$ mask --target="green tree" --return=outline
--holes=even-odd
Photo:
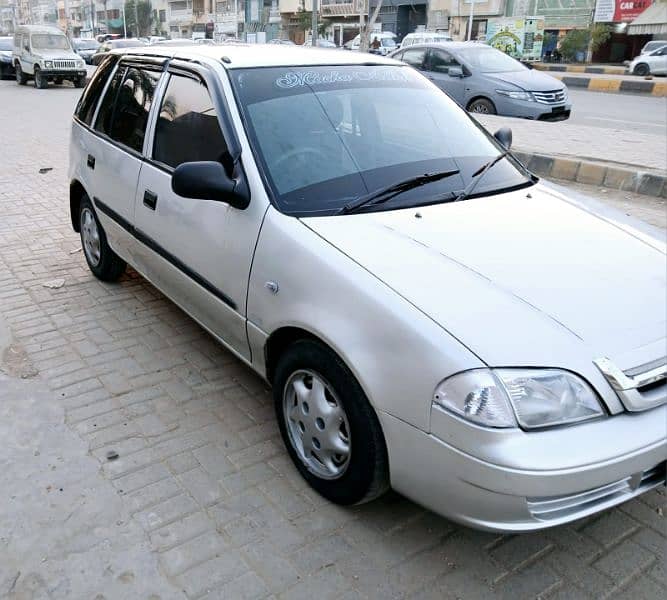
[[[126,0],[124,7],[127,32],[135,37],[148,36],[151,34],[152,12],[152,8],[150,0]]]
[[[593,53],[611,37],[611,30],[609,26],[604,24],[596,24],[587,29],[576,29],[570,30],[562,40],[560,46],[560,52],[568,61],[575,61],[577,53],[586,53],[588,49]]]

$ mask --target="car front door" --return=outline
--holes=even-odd
[[[135,261],[151,281],[210,331],[240,355],[249,360],[250,355],[245,326],[246,295],[252,257],[266,207],[253,201],[244,211],[234,208],[224,202],[180,197],[172,189],[171,182],[174,169],[184,162],[205,161],[220,161],[228,172],[235,167],[229,163],[229,141],[223,134],[223,129],[229,133],[230,128],[221,128],[220,111],[228,111],[222,92],[210,93],[214,82],[204,70],[186,70],[171,64],[160,103],[153,118],[153,139],[149,157],[142,167],[136,195],[136,232],[143,244]]]
[[[431,48],[428,53],[425,62],[424,74],[444,91],[453,99],[461,105],[464,105],[466,84],[463,75],[463,66],[448,52],[438,48]],[[461,74],[461,76],[452,74],[448,71],[453,67]]]
[[[135,241],[132,235],[136,187],[142,162],[142,155],[149,113],[157,84],[162,74],[162,66],[158,64],[139,68],[131,63],[120,61],[108,83],[95,117],[94,134],[82,136],[80,142],[84,146],[78,150],[86,161],[86,167],[91,183],[88,189],[93,196],[93,201],[111,246],[124,258],[131,254]]]

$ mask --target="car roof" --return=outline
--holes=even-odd
[[[448,42],[434,42],[410,45],[410,49],[425,47],[439,47],[445,49],[454,51],[458,50],[479,48],[496,50],[495,48],[483,43],[468,41],[464,42],[446,41]]]
[[[31,33],[49,33],[51,34],[55,33],[65,35],[65,33],[60,29],[58,27],[45,25],[21,25],[16,28],[16,33],[23,31]]]
[[[350,52],[337,52],[330,49],[294,46],[279,44],[235,44],[214,46],[195,44],[197,45],[163,47],[156,45],[111,51],[116,54],[154,56],[177,58],[194,61],[202,58],[222,63],[224,67],[228,69],[262,67],[303,66],[379,65],[401,65],[397,61],[370,54]]]

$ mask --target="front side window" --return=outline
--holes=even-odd
[[[429,57],[430,68],[429,70],[446,74],[448,73],[450,67],[460,67],[459,63],[447,52],[440,50],[432,50]]]
[[[70,46],[66,36],[57,34],[33,34],[31,37],[32,48],[36,50],[70,50]]]
[[[109,134],[111,138],[136,151],[141,152],[150,109],[157,84],[161,75],[160,71],[153,71],[135,68],[128,68],[118,92]]]
[[[12,42],[11,38],[7,38],[5,39],[0,39],[0,51],[11,51],[12,49]]]
[[[287,214],[300,215],[332,214],[350,201],[391,184],[428,173],[459,169],[459,174],[404,193],[382,205],[382,209],[437,201],[439,197],[463,189],[481,165],[499,154],[498,145],[450,99],[412,69],[399,66],[359,66],[240,69],[230,70],[232,80],[255,156],[261,165],[278,208]],[[528,184],[526,178],[510,160],[501,161],[490,170],[475,191],[476,195]]]
[[[200,161],[217,161],[225,163],[227,155],[227,147],[221,131],[216,112],[207,89],[199,80],[185,76],[171,75],[167,86],[155,129],[153,157],[156,161],[173,168],[185,162]]]
[[[426,48],[416,48],[410,49],[404,52],[401,60],[406,63],[415,68],[421,69],[423,64],[426,52]]]
[[[90,83],[83,92],[76,109],[75,114],[79,119],[88,125],[91,125],[97,103],[107,81],[116,63],[115,57],[109,57],[97,69]]]

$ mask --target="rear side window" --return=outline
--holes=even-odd
[[[97,69],[90,83],[84,91],[75,110],[75,114],[80,120],[88,125],[91,125],[95,110],[106,83],[111,73],[116,62],[116,56],[110,56]]]
[[[121,66],[116,72],[106,91],[99,108],[97,118],[95,124],[95,129],[101,133],[109,134],[111,128],[111,124],[116,97],[126,69]]]
[[[162,72],[140,69],[131,67],[126,70],[125,76],[118,91],[111,126],[108,135],[116,141],[138,152],[142,150],[149,113],[156,87]]]
[[[218,161],[224,164],[227,157],[227,147],[218,122],[217,115],[207,88],[197,80],[189,77],[172,75],[165,92],[155,130],[153,156],[155,160],[174,168],[184,162],[199,161]]]

